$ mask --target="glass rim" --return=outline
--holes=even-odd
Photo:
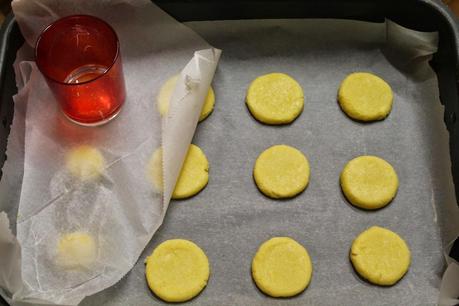
[[[47,78],[58,84],[68,86],[74,86],[83,85],[94,81],[106,75],[115,64],[117,60],[120,55],[120,45],[118,36],[114,29],[105,21],[97,17],[91,15],[79,14],[74,15],[69,15],[58,19],[46,26],[41,32],[35,43],[35,51],[34,49],[35,62],[40,72]],[[69,83],[58,80],[50,76],[43,70],[41,66],[37,60],[38,56],[38,47],[43,37],[46,32],[60,23],[68,19],[72,19],[73,18],[83,18],[94,19],[104,24],[113,34],[116,40],[116,52],[114,57],[110,65],[103,72],[92,79],[78,83]]]

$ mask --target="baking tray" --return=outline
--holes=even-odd
[[[349,19],[376,22],[383,22],[386,17],[403,26],[422,31],[439,31],[439,49],[430,63],[437,75],[440,93],[440,102],[445,105],[444,121],[449,132],[450,152],[453,178],[455,185],[456,199],[459,194],[459,163],[458,124],[457,115],[459,104],[457,83],[458,73],[458,47],[459,37],[455,19],[439,1],[406,1],[338,1],[234,1],[228,2],[206,1],[167,1],[163,0],[154,2],[179,21],[229,20],[236,19],[304,18],[330,18]],[[1,122],[0,131],[0,165],[4,164],[7,138],[13,115],[13,96],[17,91],[14,78],[13,64],[17,50],[23,44],[23,39],[12,14],[5,21],[2,27],[0,51],[0,118]],[[459,259],[459,243],[456,243],[451,251],[451,256]]]

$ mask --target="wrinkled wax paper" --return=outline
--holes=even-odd
[[[1,188],[3,196],[0,208],[8,213],[9,221],[2,213],[0,221],[3,230],[10,222],[18,240],[10,232],[4,232],[0,241],[3,253],[0,272],[0,285],[4,297],[12,303],[76,305],[86,296],[96,293],[118,282],[133,266],[150,239],[161,224],[169,203],[171,193],[196,126],[202,105],[212,79],[221,51],[213,49],[203,40],[186,27],[174,20],[149,1],[136,0],[122,1],[64,1],[46,0],[28,1],[18,0],[13,2],[13,10],[27,42],[19,52],[15,65],[19,92],[15,99],[15,114],[7,150],[8,160],[5,165]],[[99,17],[110,23],[119,36],[127,93],[125,104],[117,118],[104,126],[93,128],[82,127],[69,122],[61,112],[42,76],[33,61],[32,48],[37,36],[46,25],[59,18],[73,14],[87,14]],[[95,240],[96,260],[89,267],[69,269],[58,264],[59,257],[58,244],[63,234],[81,232],[89,234]],[[66,167],[66,159],[70,151],[81,145],[89,145],[99,149],[105,160],[105,168],[99,180],[83,181],[73,177]],[[181,73],[171,100],[168,114],[162,119],[157,110],[156,97],[162,84],[170,77]],[[153,152],[162,147],[163,159],[156,167],[164,169],[163,190],[154,187],[147,169]],[[22,249],[18,257],[18,245]]]

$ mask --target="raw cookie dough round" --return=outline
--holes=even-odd
[[[163,190],[163,176],[162,153],[162,147],[158,147],[153,153],[148,163],[147,170],[147,174],[153,186],[157,192],[162,192]]]
[[[285,237],[275,237],[263,243],[258,250],[252,262],[252,276],[258,288],[264,293],[273,297],[290,297],[299,294],[307,287],[310,282],[312,273],[312,264],[308,253],[304,247],[291,238]]]
[[[148,285],[153,292],[161,299],[168,302],[184,302],[193,298],[199,294],[207,284],[210,272],[208,259],[203,250],[191,241],[179,239],[165,241],[155,248],[151,256],[147,257],[146,264],[146,277]]]
[[[200,114],[199,121],[200,122],[207,118],[213,110],[215,102],[215,95],[214,91],[212,87],[210,87]]]
[[[184,199],[195,195],[198,193],[207,185],[209,176],[209,163],[204,153],[198,146],[191,144],[186,156],[178,179],[173,192],[172,197],[174,199]]]
[[[341,173],[340,180],[342,191],[351,204],[358,207],[371,210],[381,208],[385,206],[392,201],[396,194],[399,184],[397,175],[393,167],[387,161],[375,156],[360,156],[348,162]]]
[[[168,112],[170,100],[178,79],[179,75],[176,75],[165,82],[161,88],[159,94],[157,98],[157,102],[158,110],[161,116],[165,116]],[[212,111],[215,103],[215,95],[214,90],[210,87],[200,114],[199,121],[200,122],[207,118]]]
[[[369,73],[358,72],[348,75],[342,82],[338,94],[338,101],[343,111],[351,118],[362,121],[373,121],[383,119],[387,117],[391,110],[393,99],[393,94],[391,88],[384,80],[377,76]]]
[[[61,236],[57,245],[57,256],[56,260],[58,265],[66,269],[70,269],[87,268],[94,262],[97,256],[96,244],[93,238],[90,234],[83,232],[74,232]]]
[[[355,269],[360,276],[374,284],[388,286],[394,284],[402,278],[408,270],[410,263],[410,251],[405,241],[397,234],[387,229],[377,226],[373,226],[360,234],[353,242],[350,253],[350,259]]]
[[[301,86],[292,78],[286,74],[280,73],[270,73],[256,78],[250,85],[247,94],[246,103],[252,115],[258,120],[263,123],[277,125],[290,123],[296,119],[303,110],[304,100],[303,92]]]
[[[73,176],[80,178],[82,180],[88,180],[95,179],[101,176],[105,167],[105,161],[103,156],[99,150],[94,147],[87,145],[82,145],[73,149],[67,154],[67,158],[66,163],[67,168]]]
[[[262,152],[255,162],[253,173],[256,184],[260,191],[267,196],[273,198],[290,198],[302,192],[308,185],[310,173],[309,163],[306,157],[298,150],[292,147],[285,145],[275,145]]]

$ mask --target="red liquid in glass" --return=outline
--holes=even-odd
[[[36,51],[37,64],[43,73],[50,88],[60,104],[63,111],[70,119],[78,123],[88,125],[97,125],[108,121],[118,113],[125,99],[126,93],[118,41],[116,34],[110,26],[101,20],[90,16],[78,15],[63,18],[50,25],[42,34],[37,42]]]
[[[99,65],[93,64],[95,65],[88,65],[78,68],[77,71],[76,71],[69,75],[65,81],[66,83],[77,84],[82,83],[93,80],[94,79],[103,74],[107,69],[107,68]]]
[[[110,119],[118,113],[122,105],[125,98],[125,90],[123,76],[123,72],[117,72],[121,67],[117,62],[107,73],[107,68],[99,65],[86,65],[75,70],[65,79],[65,83],[75,84],[64,90],[57,89],[56,96],[61,96],[65,102],[61,104],[64,113],[71,119],[80,123],[89,124]]]

